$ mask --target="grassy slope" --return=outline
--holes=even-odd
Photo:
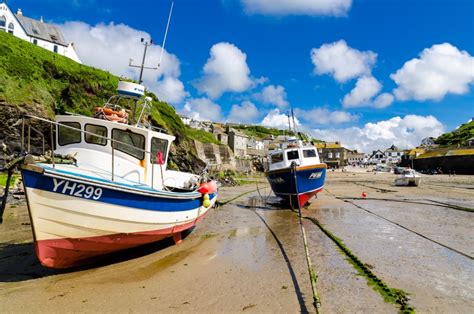
[[[462,124],[459,128],[453,131],[443,134],[436,139],[434,142],[443,146],[452,146],[460,144],[461,145],[465,145],[467,139],[474,137],[474,121],[470,121],[472,122]]]
[[[38,47],[4,32],[0,32],[0,100],[4,100],[8,105],[23,106],[38,104],[44,106],[51,115],[55,112],[69,111],[81,114],[90,115],[94,107],[103,104],[111,95],[115,94],[118,78],[107,72],[77,63],[67,58]],[[166,129],[179,137],[185,137],[185,129],[181,120],[176,114],[173,108],[164,102],[160,102],[155,95],[151,95],[153,99],[153,120],[157,125]]]

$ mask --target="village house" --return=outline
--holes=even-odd
[[[347,150],[347,163],[350,165],[360,165],[364,163],[365,159],[365,154],[363,153],[358,153],[357,150]]]
[[[191,122],[192,119],[184,115],[180,114],[178,114],[179,117],[183,123],[185,125],[189,126]]]
[[[391,146],[391,147],[385,150],[386,162],[388,164],[397,164],[401,161],[403,154],[404,156],[404,151],[399,149],[394,145]]]
[[[319,156],[322,162],[327,163],[328,167],[332,167],[336,168],[343,167],[346,163],[347,159],[346,152],[347,150],[338,142],[319,142],[315,145],[318,150]]]
[[[385,154],[385,153],[380,150],[375,150],[377,151],[373,151],[371,155],[369,157],[367,161],[367,163],[371,164],[375,164],[386,163],[387,158]]]
[[[234,153],[235,157],[246,157],[247,155],[247,145],[249,137],[239,132],[234,129],[230,129],[228,133],[228,144]]]
[[[228,135],[224,132],[224,128],[221,126],[217,124],[213,124],[212,123],[211,128],[213,134],[220,143],[226,145],[228,144]]]
[[[21,9],[18,9],[15,15],[9,8],[6,3],[0,3],[0,31],[8,32],[14,36],[29,42],[33,44],[58,54],[69,58],[79,63],[82,63],[79,58],[75,50],[73,43],[67,43],[64,38],[62,32],[56,26],[44,22],[42,17],[39,21],[28,17],[24,16]]]

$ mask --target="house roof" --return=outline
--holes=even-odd
[[[46,23],[30,18],[20,15],[16,14],[15,16],[27,34],[29,36],[33,37],[58,44],[64,46],[68,46],[63,36],[61,31],[55,26],[51,24]]]
[[[339,142],[317,142],[319,143],[315,143],[315,144],[318,149],[321,148],[340,148],[342,147]]]

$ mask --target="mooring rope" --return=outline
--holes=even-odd
[[[292,162],[292,168],[291,168],[294,176],[295,184],[295,189],[297,201],[298,213],[300,227],[302,235],[305,252],[307,264],[308,271],[310,279],[313,297],[313,305],[315,308],[316,314],[320,312],[321,303],[320,300],[316,285],[317,277],[316,272],[315,272],[311,262],[306,234],[302,219],[303,218],[301,210],[301,204],[300,204],[298,188],[296,172],[296,163]],[[292,208],[291,199],[291,194],[290,197],[290,204]]]
[[[382,216],[363,207],[354,203],[346,198],[341,198],[332,193],[326,189],[326,193],[327,192],[331,195],[337,199],[339,199],[344,202],[349,203],[356,207],[381,219],[391,223],[403,229],[419,236],[427,240],[445,248],[459,254],[472,260],[474,259],[474,257],[467,254],[454,248],[444,244],[438,241],[428,237],[416,231],[402,225],[396,222]],[[428,205],[437,206],[439,205],[433,204],[425,204]]]

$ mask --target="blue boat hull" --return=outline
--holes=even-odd
[[[289,201],[292,207],[297,207],[298,198],[296,198],[298,195],[300,206],[304,206],[310,199],[323,189],[326,175],[326,164],[316,164],[318,165],[296,167],[296,184],[295,181],[295,175],[293,172],[291,167],[272,171],[268,171],[266,175],[268,180],[275,195],[281,197],[285,200]]]

